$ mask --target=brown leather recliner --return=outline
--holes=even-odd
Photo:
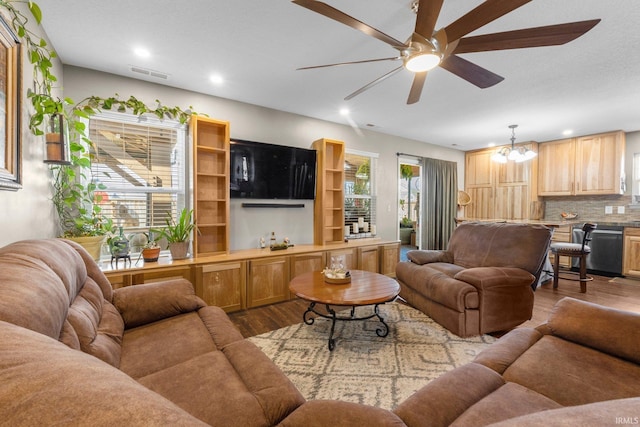
[[[447,250],[425,250],[408,252],[409,261],[397,263],[396,275],[401,287],[400,295],[411,305],[428,315],[437,322],[457,335],[463,337],[508,330],[531,318],[533,308],[534,290],[546,258],[552,234],[550,229],[542,225],[507,223],[472,222],[460,224],[453,232]]]

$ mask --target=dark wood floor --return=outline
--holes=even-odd
[[[557,290],[553,289],[550,282],[542,286],[536,291],[533,315],[531,320],[524,323],[519,327],[526,327],[537,326],[545,321],[555,303],[562,298],[567,296],[611,307],[640,313],[640,280],[623,279],[619,278],[613,279],[608,277],[594,276],[594,280],[587,285],[587,293],[581,294],[579,283],[561,279]],[[298,299],[253,309],[244,310],[229,314],[231,319],[245,337],[255,336],[266,332],[302,322],[302,316],[308,305],[305,301]]]

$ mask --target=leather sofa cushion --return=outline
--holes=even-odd
[[[538,272],[546,256],[546,252],[539,249],[548,247],[551,233],[547,227],[527,224],[507,223],[476,223],[470,222],[460,224],[452,235],[447,250],[453,254],[453,263],[467,268],[492,266],[499,267],[519,267],[534,275]]]
[[[564,298],[555,305],[547,323],[553,334],[568,340],[597,349],[603,352],[640,364],[640,314],[622,311],[570,298]]]
[[[200,421],[160,395],[152,392],[119,370],[91,356],[72,349],[54,339],[27,329],[0,321],[0,423],[9,426],[42,426],[46,425],[111,426],[205,426]]]
[[[513,362],[505,371],[503,375],[505,380],[518,383],[550,398],[564,406],[581,405],[600,401],[640,396],[640,366],[636,364],[605,354],[597,350],[550,335],[545,335]]]

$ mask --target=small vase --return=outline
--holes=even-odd
[[[189,241],[185,241],[183,242],[175,242],[169,243],[169,248],[172,258],[172,259],[176,260],[188,258]]]

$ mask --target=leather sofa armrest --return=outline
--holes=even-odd
[[[531,328],[519,328],[511,331],[487,348],[482,351],[474,358],[473,362],[484,365],[500,374],[504,373],[508,367],[541,338],[544,336],[539,330]]]
[[[443,250],[413,250],[407,252],[407,258],[412,262],[419,265],[438,262],[453,263],[453,256],[450,252]]]
[[[113,303],[120,313],[125,323],[125,328],[131,328],[160,320],[180,314],[197,310],[206,306],[205,302],[195,295],[194,289],[191,283],[184,279],[175,279],[149,284],[137,285],[116,289],[113,295]]]
[[[515,267],[477,267],[465,269],[459,272],[453,278],[468,283],[479,289],[486,289],[496,287],[511,287],[530,286],[535,279],[535,276],[523,269]]]

